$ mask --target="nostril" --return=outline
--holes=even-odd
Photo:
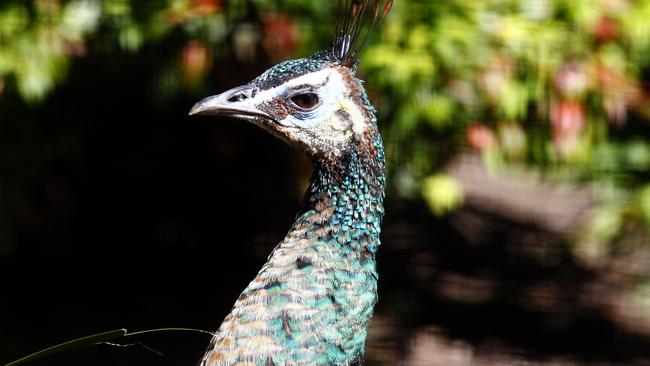
[[[226,100],[229,102],[240,102],[244,100],[248,99],[248,96],[243,93],[238,93],[233,95]]]
[[[226,102],[231,103],[235,103],[245,101],[254,97],[256,92],[256,89],[250,85],[244,85],[232,89],[224,93],[222,98],[224,98]]]
[[[245,95],[241,93],[233,95],[229,99],[228,97],[228,101],[232,103],[236,102],[240,102],[243,100],[245,100],[249,98]]]

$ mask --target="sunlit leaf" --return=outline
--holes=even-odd
[[[422,109],[423,111],[423,115],[428,123],[434,128],[439,129],[448,125],[454,120],[452,118],[455,106],[455,105],[452,99],[446,96],[437,94],[433,96],[425,101]]]
[[[630,168],[640,170],[638,171],[649,170],[650,168],[650,145],[648,142],[641,140],[635,140],[637,141],[632,141],[626,146],[625,153],[625,164],[630,166]]]
[[[449,213],[458,208],[463,201],[463,189],[459,182],[453,177],[443,174],[435,174],[424,179],[422,183],[422,195],[429,208],[434,215],[439,216]]]
[[[13,4],[0,10],[0,45],[3,37],[11,37],[25,30],[29,23],[29,16],[27,10],[24,6]]]
[[[517,119],[520,117],[525,116],[527,110],[528,94],[527,88],[514,80],[510,80],[504,84],[499,100],[499,106],[505,117],[509,119]]]
[[[141,46],[143,44],[144,38],[142,31],[136,24],[131,23],[125,27],[120,30],[119,39],[120,46],[124,49],[130,51],[137,51]]]
[[[82,0],[80,1],[73,1],[66,4],[63,12],[62,21],[63,30],[69,38],[79,38],[87,33],[96,29],[99,20],[101,7],[99,1],[95,0]]]

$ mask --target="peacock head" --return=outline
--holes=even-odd
[[[388,13],[392,5],[392,0],[340,0],[339,5],[341,21],[337,25],[332,48],[301,59],[285,61],[271,68],[249,83],[201,100],[190,110],[190,115],[207,114],[226,116],[250,121],[314,158],[328,158],[340,156],[357,142],[364,140],[376,127],[373,107],[368,101],[361,81],[355,76],[357,61],[356,56],[374,29]],[[355,46],[363,25],[370,25],[360,45]],[[366,14],[370,3],[374,5],[372,14]]]
[[[331,52],[319,52],[309,57],[283,62],[271,68],[250,83],[229,90],[223,93],[203,99],[191,109],[190,114],[208,114],[226,116],[247,120],[264,129],[295,147],[305,151],[312,157],[339,155],[369,130],[375,128],[372,106],[368,102],[360,80],[355,77],[355,65],[344,65],[336,59]]]

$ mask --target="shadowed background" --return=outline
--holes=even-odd
[[[377,109],[386,144],[390,177],[382,247],[379,253],[380,299],[367,341],[367,365],[650,365],[650,102],[650,0],[464,0],[430,1],[398,0],[393,11],[361,57],[360,72]],[[115,328],[142,329],[179,326],[215,331],[239,294],[292,223],[310,174],[307,159],[257,128],[236,120],[185,116],[198,99],[246,82],[281,60],[303,56],[329,45],[335,20],[330,2],[300,0],[10,1],[0,3],[0,342],[0,362],[4,363],[65,340]],[[47,357],[32,365],[193,365],[202,354],[210,336],[197,333],[157,333],[124,340],[123,344],[138,341],[165,355],[159,355],[138,344],[125,348],[101,345]]]

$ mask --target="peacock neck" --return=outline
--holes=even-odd
[[[317,240],[339,245],[351,251],[375,253],[380,243],[379,237],[384,210],[383,205],[385,181],[385,166],[382,141],[380,135],[375,131],[371,131],[335,159],[313,159],[314,170],[305,199],[305,207],[298,217],[294,226],[315,234]]]
[[[225,361],[216,365],[232,365],[238,362],[260,365],[358,365],[363,357],[367,332],[377,298],[377,278],[375,253],[379,245],[380,223],[382,219],[385,178],[385,166],[381,140],[377,132],[360,141],[336,159],[314,161],[314,171],[303,209],[286,237],[274,250],[266,264],[241,295],[215,335],[209,357]]]

